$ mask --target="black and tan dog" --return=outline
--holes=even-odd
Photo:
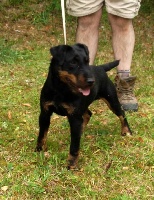
[[[61,45],[51,48],[52,59],[51,62],[47,79],[42,89],[41,94],[40,100],[41,112],[39,118],[39,128],[40,126],[39,134],[37,142],[36,151],[46,150],[46,139],[48,130],[50,123],[50,118],[53,112],[63,116],[67,116],[70,126],[71,138],[70,151],[68,161],[68,169],[73,168],[76,166],[79,154],[80,140],[82,132],[84,127],[88,122],[92,114],[88,107],[93,101],[99,99],[103,99],[107,104],[110,109],[119,117],[121,124],[121,134],[124,135],[128,134],[131,135],[132,133],[130,129],[123,110],[121,108],[120,103],[119,103],[114,85],[108,77],[106,71],[110,70],[119,64],[119,61],[115,61],[104,65],[96,66],[89,66],[89,54],[88,49],[85,45],[81,44],[76,44],[72,46],[65,45]]]

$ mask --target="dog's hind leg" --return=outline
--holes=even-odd
[[[105,101],[112,112],[117,115],[120,120],[121,124],[121,135],[123,136],[128,135],[132,135],[132,131],[130,129],[129,125],[125,116],[125,114],[123,110],[122,110],[119,102],[115,103],[116,102],[112,103],[110,100],[104,99],[103,100]]]
[[[84,113],[82,117],[83,117],[83,130],[85,128],[89,121],[91,116],[92,116],[92,114],[90,110],[88,108],[85,113]]]
[[[47,133],[49,128],[50,123],[50,119],[51,113],[43,111],[41,111],[39,118],[39,133],[37,141],[37,145],[35,151],[40,151],[42,150],[46,151],[47,150],[46,141],[47,137]]]
[[[132,132],[127,121],[127,119],[126,119],[124,110],[122,110],[121,106],[118,99],[115,88],[112,82],[107,89],[106,95],[105,93],[103,100],[107,103],[107,104],[110,109],[114,113],[119,117],[121,124],[121,135],[125,136],[126,135],[132,135]]]
[[[71,139],[70,150],[68,160],[68,169],[72,169],[76,168],[76,167],[78,160],[79,155],[80,141],[81,136],[82,132],[83,120],[82,116],[69,116],[68,118],[70,125],[71,135]]]

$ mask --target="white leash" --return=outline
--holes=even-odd
[[[65,15],[65,7],[64,0],[61,0],[61,4],[62,14],[63,28],[64,38],[65,44],[66,46],[66,28]]]

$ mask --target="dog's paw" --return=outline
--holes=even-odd
[[[36,146],[35,151],[35,152],[39,152],[43,150],[41,146]]]
[[[121,131],[121,135],[124,136],[132,136],[132,132],[128,125],[124,126],[123,126]]]
[[[121,135],[123,136],[127,136],[131,137],[132,135],[132,133],[130,132],[122,132]]]
[[[75,166],[68,165],[67,168],[67,170],[74,170],[75,168]]]
[[[68,164],[67,169],[70,170],[76,170],[77,169],[78,155],[76,156],[69,155],[68,160]]]
[[[79,171],[78,167],[76,166],[72,166],[68,165],[67,168],[67,170],[75,171]]]

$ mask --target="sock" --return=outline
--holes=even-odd
[[[129,77],[130,73],[130,70],[118,70],[117,73],[121,78],[125,78]]]

